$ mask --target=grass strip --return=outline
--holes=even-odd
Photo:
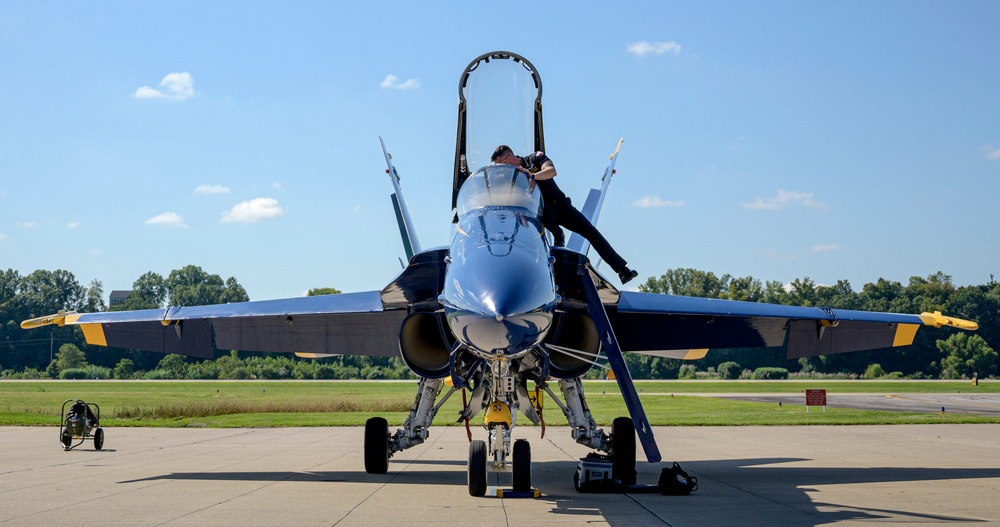
[[[151,382],[129,381],[0,381],[0,426],[59,426],[63,400],[80,399],[101,405],[102,426],[210,427],[360,426],[371,416],[384,416],[392,426],[400,426],[406,417],[414,397],[417,381],[169,381]],[[1000,418],[978,415],[883,411],[831,408],[824,412],[816,408],[807,413],[805,407],[682,395],[686,393],[792,393],[821,387],[832,393],[997,393],[997,384],[985,382],[974,388],[968,381],[943,382],[903,381],[638,381],[637,385],[650,422],[656,426],[683,426],[849,424],[997,423]],[[615,382],[589,380],[585,385],[590,410],[600,426],[609,426],[615,417],[628,414]],[[441,408],[434,425],[454,425],[461,406],[461,396],[457,393]],[[568,424],[561,411],[546,395],[544,414],[547,425],[560,426]],[[482,414],[470,424],[481,426]]]

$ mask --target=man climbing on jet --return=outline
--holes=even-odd
[[[508,145],[499,145],[491,156],[492,163],[501,164],[511,164],[522,172],[532,175],[540,190],[544,201],[542,224],[553,234],[553,245],[559,247],[564,246],[565,239],[560,225],[583,236],[593,247],[604,261],[609,264],[618,275],[623,285],[637,276],[637,272],[628,268],[627,263],[612,247],[609,243],[589,221],[586,217],[573,206],[570,200],[555,183],[554,178],[557,174],[552,161],[542,152],[536,152],[525,157],[516,156]]]

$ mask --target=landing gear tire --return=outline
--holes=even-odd
[[[519,439],[515,441],[513,448],[513,465],[512,472],[513,488],[514,492],[531,491],[531,455],[530,444],[527,440]]]
[[[625,417],[619,417],[614,420],[612,426],[612,478],[617,480],[626,485],[636,485],[636,442],[635,429],[631,418]]]
[[[481,497],[485,495],[486,491],[487,475],[486,465],[487,461],[487,452],[485,440],[475,440],[470,443],[468,461],[468,482],[469,492],[471,496]]]
[[[95,450],[102,450],[104,442],[104,432],[102,428],[97,428],[94,433],[94,437],[93,442]]]
[[[66,450],[70,450],[72,442],[72,438],[68,431],[64,431],[60,437],[60,441],[65,451]]]
[[[389,449],[388,445],[389,437],[387,420],[380,417],[375,417],[366,421],[365,429],[364,452],[364,459],[366,472],[370,474],[385,474],[388,469],[388,461]]]

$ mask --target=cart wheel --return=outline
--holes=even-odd
[[[636,485],[636,439],[635,428],[630,417],[620,417],[613,420],[612,428],[612,477],[626,485]]]
[[[97,428],[94,433],[94,446],[95,450],[102,450],[104,442],[104,433],[102,428]]]
[[[72,439],[68,431],[63,431],[60,438],[60,441],[63,446],[64,450],[70,450]]]

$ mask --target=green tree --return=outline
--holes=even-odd
[[[77,282],[73,274],[64,270],[49,271],[38,270],[23,278],[20,284],[20,290],[19,299],[25,311],[21,314],[26,317],[47,315],[63,309],[68,310],[79,310],[84,305],[86,297],[85,289]]]
[[[755,302],[760,302],[764,296],[764,290],[760,281],[749,276],[742,278],[733,278],[728,285],[727,295],[728,299],[733,300]]]
[[[249,296],[245,289],[237,281],[234,277],[229,277],[225,283],[225,289],[220,297],[220,303],[225,303],[246,302],[250,300]]]
[[[729,361],[718,364],[717,371],[722,379],[732,380],[740,377],[742,370],[741,366],[736,362],[732,361]]]
[[[162,307],[167,294],[164,280],[162,276],[152,271],[149,271],[140,276],[133,284],[131,293],[125,301],[112,308],[113,311],[137,310],[146,309],[154,309]]]
[[[864,376],[867,379],[878,379],[885,376],[885,372],[880,364],[874,363],[868,366],[865,371]]]
[[[248,301],[249,297],[244,288],[231,276],[225,283],[219,275],[206,273],[200,266],[188,265],[181,269],[172,271],[164,282],[171,306],[195,306]]]
[[[70,343],[60,345],[55,362],[60,371],[68,369],[85,368],[87,364],[84,352],[75,345]]]
[[[669,270],[658,278],[652,277],[639,287],[639,291],[709,298],[727,298],[731,276],[727,274],[720,278],[713,273],[689,268]]]
[[[792,280],[787,289],[789,294],[785,303],[789,305],[812,307],[818,305],[819,296],[816,284],[812,279],[805,277],[806,278]]]
[[[103,298],[104,294],[102,284],[98,279],[93,279],[86,291],[86,298],[84,304],[81,308],[81,312],[101,312],[106,310],[106,305]]]
[[[172,379],[184,379],[187,373],[188,367],[186,359],[183,355],[175,354],[168,354],[158,364],[157,369],[162,371],[164,375]]]
[[[314,288],[307,291],[307,296],[315,296],[336,294],[340,294],[342,292],[336,288],[328,287],[321,288]]]
[[[954,379],[978,375],[985,376],[994,374],[997,370],[996,365],[997,353],[978,335],[960,332],[952,335],[947,339],[937,341],[937,347],[944,356],[941,362],[941,377]]]
[[[221,276],[208,274],[200,266],[188,265],[181,269],[171,271],[165,282],[169,297],[169,305],[174,306],[192,306],[217,304],[226,288]]]
[[[114,377],[117,379],[130,379],[134,374],[134,362],[130,359],[124,358],[119,361],[114,370]]]

